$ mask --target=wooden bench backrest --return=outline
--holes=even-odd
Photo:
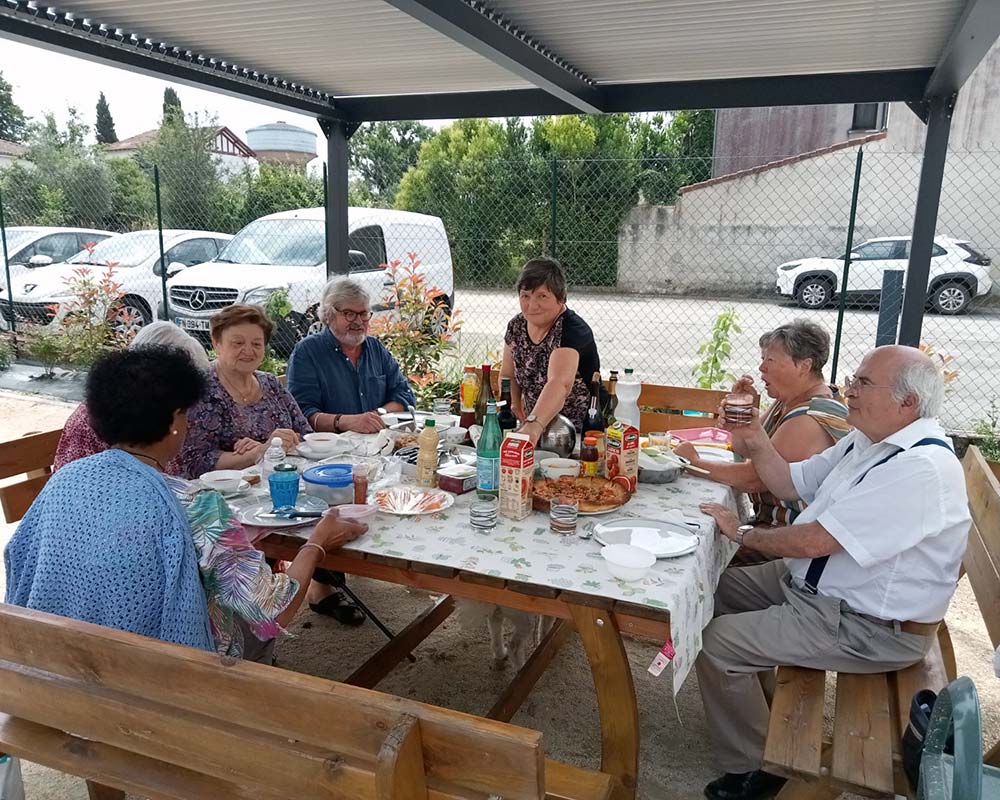
[[[0,604],[0,715],[0,745],[4,742],[4,727],[16,724],[21,735],[56,740],[68,734],[94,742],[102,751],[148,764],[151,770],[180,772],[191,788],[190,800],[243,796],[301,799],[427,797],[427,793],[409,793],[425,780],[432,799],[502,796],[511,800],[537,800],[544,796],[544,760],[540,733],[335,682],[252,663],[222,659],[213,654],[31,610]],[[203,784],[206,794],[194,793]]]
[[[684,416],[683,411],[695,411],[707,413],[714,416],[722,399],[729,392],[723,391],[654,384],[643,382],[638,402],[639,406],[666,410],[664,411],[640,411],[640,432],[644,434],[651,432],[693,428],[698,427],[711,427],[714,423],[713,417],[695,416]]]
[[[0,488],[0,501],[6,522],[14,522],[21,519],[51,475],[51,470],[62,429],[30,434],[15,440],[0,443],[0,480],[25,474],[25,478]]]
[[[1000,645],[1000,483],[978,448],[970,445],[963,459],[967,490],[972,523],[967,550],[963,562],[971,586],[974,592],[994,648]]]

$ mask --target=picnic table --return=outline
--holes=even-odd
[[[425,590],[443,596],[352,675],[347,682],[371,687],[449,616],[456,596],[557,618],[556,623],[486,716],[505,721],[512,718],[561,645],[575,627],[587,655],[597,695],[602,736],[602,771],[617,776],[631,794],[635,793],[639,754],[638,714],[632,675],[622,639],[623,634],[653,641],[649,660],[670,639],[676,654],[672,662],[672,690],[677,693],[701,648],[702,630],[712,617],[714,588],[736,548],[717,534],[714,520],[698,511],[699,503],[714,502],[736,508],[736,496],[729,487],[684,474],[674,484],[640,486],[629,502],[616,512],[592,519],[612,519],[624,516],[659,519],[674,508],[699,524],[697,549],[689,555],[658,561],[643,580],[630,584],[610,577],[596,541],[549,533],[547,514],[536,512],[520,522],[501,517],[491,533],[476,532],[469,524],[469,507],[476,493],[459,494],[451,508],[423,517],[397,516],[379,511],[365,535],[325,558],[323,568]],[[309,526],[287,529],[260,529],[257,546],[271,558],[291,560],[309,532]],[[231,502],[235,509],[259,502],[267,490],[258,486],[251,495]],[[659,679],[671,680],[667,671]]]

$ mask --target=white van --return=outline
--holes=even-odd
[[[317,307],[327,276],[325,253],[325,211],[321,207],[275,213],[261,218],[244,227],[212,261],[182,270],[168,280],[170,319],[207,342],[210,316],[236,301],[265,305],[276,290],[287,289],[292,310],[287,318],[289,331],[275,338],[279,353],[318,325]],[[437,326],[447,319],[455,297],[451,254],[443,223],[438,217],[396,210],[350,207],[348,213],[350,255],[347,274],[366,288],[375,312],[392,310],[386,295],[393,285],[390,273],[383,265],[399,260],[401,268],[409,263],[408,253],[416,253],[427,287],[435,289],[433,316]]]

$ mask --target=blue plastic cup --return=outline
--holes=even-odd
[[[295,505],[299,491],[299,475],[297,470],[292,464],[280,464],[275,467],[275,471],[268,478],[270,493],[274,510]]]

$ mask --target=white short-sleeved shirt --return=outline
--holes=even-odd
[[[791,464],[791,476],[800,498],[809,504],[793,524],[818,521],[844,548],[831,555],[817,587],[819,593],[846,601],[854,610],[886,619],[932,622],[943,618],[954,591],[971,524],[962,465],[951,451],[936,445],[912,446],[925,437],[950,441],[941,425],[934,419],[920,419],[876,444],[857,429],[835,445],[805,461]],[[797,584],[803,584],[811,559],[784,559]],[[874,466],[894,452],[900,453],[880,466]]]

